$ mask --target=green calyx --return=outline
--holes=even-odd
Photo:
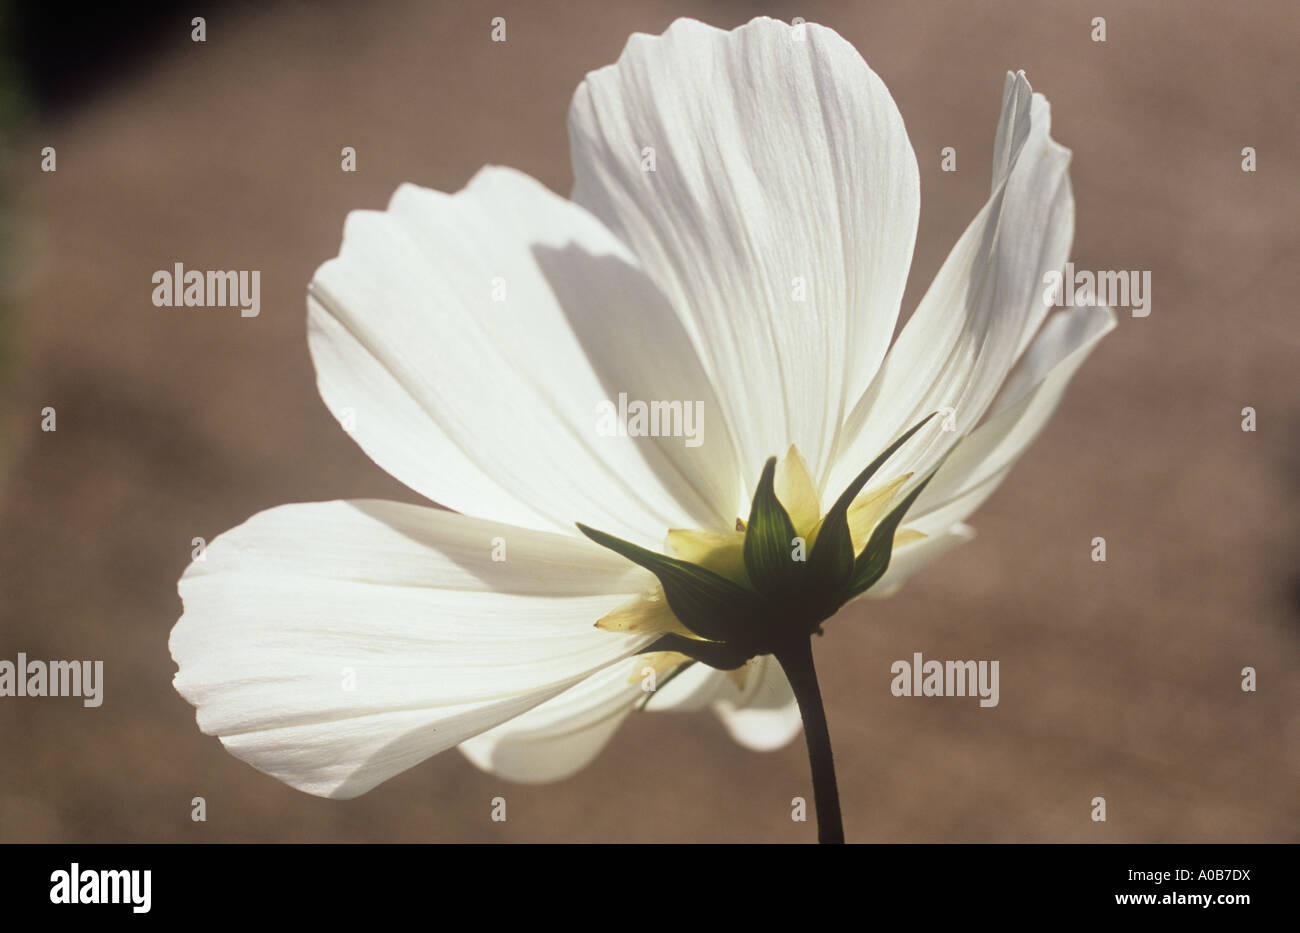
[[[776,458],[767,460],[753,498],[743,544],[743,558],[748,584],[736,582],[697,564],[660,554],[579,523],[577,527],[588,538],[652,572],[662,585],[667,603],[679,621],[698,638],[665,634],[644,651],[672,650],[719,669],[734,669],[755,656],[771,653],[820,631],[821,624],[849,601],[867,591],[888,570],[895,534],[905,515],[934,474],[922,481],[878,523],[861,553],[855,556],[848,520],[849,507],[882,465],[932,418],[931,414],[896,440],[851,482],[824,516],[810,553],[775,492]]]

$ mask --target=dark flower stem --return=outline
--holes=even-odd
[[[819,842],[823,844],[841,844],[845,841],[830,738],[822,698],[814,667],[811,638],[795,640],[774,653],[792,686],[801,713],[812,774]]]

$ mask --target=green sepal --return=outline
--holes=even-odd
[[[668,651],[681,654],[719,670],[734,670],[744,665],[757,652],[751,648],[741,647],[726,643],[694,639],[675,633],[670,633],[661,636],[649,645],[637,652],[639,654]]]
[[[743,544],[744,563],[750,582],[756,590],[765,596],[780,599],[789,596],[802,586],[806,568],[805,562],[793,560],[792,549],[796,531],[786,510],[775,494],[774,479],[777,461],[774,457],[766,462],[753,498]]]
[[[698,662],[694,659],[690,659],[676,666],[661,683],[657,683],[654,691],[648,691],[644,699],[642,699],[635,709],[639,712],[644,711],[652,699],[657,695],[657,691],[668,685],[674,679]]]
[[[752,621],[761,613],[757,594],[701,566],[659,554],[577,522],[578,529],[590,539],[648,570],[658,578],[663,588],[669,607],[680,622],[699,637],[715,641],[746,642],[754,636]]]
[[[935,475],[936,470],[929,475],[877,524],[865,548],[854,564],[853,580],[848,597],[850,599],[862,594],[879,580],[887,570],[892,556],[893,540],[897,530],[906,513]]]
[[[824,592],[840,594],[856,581],[857,575],[852,538],[847,519],[849,507],[866,484],[891,456],[929,421],[937,412],[929,415],[907,431],[870,463],[844,490],[823,519],[809,562],[808,586],[819,588]]]

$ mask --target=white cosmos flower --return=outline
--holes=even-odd
[[[178,691],[197,708],[198,725],[251,765],[311,794],[351,798],[440,751],[457,746],[478,766],[515,781],[554,781],[586,765],[643,697],[640,672],[648,663],[666,674],[681,658],[634,655],[676,624],[653,575],[579,535],[575,522],[727,572],[764,461],[782,455],[775,488],[801,534],[812,530],[831,498],[909,426],[942,411],[888,461],[849,514],[857,548],[887,509],[943,461],[900,530],[887,574],[868,595],[884,593],[972,533],[963,521],[995,489],[1050,416],[1077,367],[1115,322],[1108,308],[1080,307],[1048,314],[1042,278],[1065,263],[1074,227],[1067,150],[1049,138],[1049,107],[1020,74],[1006,76],[989,195],[891,348],[920,209],[916,159],[893,98],[855,50],[832,30],[809,24],[800,31],[763,17],[729,33],[683,18],[661,36],[633,35],[617,63],[590,73],[574,95],[569,118],[575,186],[569,201],[515,170],[487,167],[454,196],[403,185],[385,210],[350,214],[339,256],[320,267],[309,291],[309,340],[323,400],[377,464],[424,497],[456,511],[378,501],[313,502],[269,509],[216,539],[179,581],[185,609],[170,638]],[[783,670],[767,655],[730,674],[697,663],[654,693],[649,709],[715,709],[737,741],[756,749],[777,749],[799,733],[800,717]],[[623,393],[630,399],[703,402],[703,442],[692,448],[680,437],[600,437],[596,406]]]

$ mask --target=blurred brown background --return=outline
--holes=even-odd
[[[894,597],[838,618],[817,646],[839,770],[850,841],[1296,841],[1300,825],[1297,522],[1297,272],[1296,3],[1270,2],[919,3],[499,2],[274,5],[171,12],[155,45],[63,107],[37,110],[6,145],[10,257],[0,472],[0,655],[105,660],[105,705],[85,710],[76,699],[0,699],[0,841],[812,841],[815,824],[790,822],[789,799],[812,793],[802,741],[766,757],[739,749],[710,715],[635,715],[591,768],[557,786],[505,786],[449,751],[353,802],[319,801],[256,773],[197,730],[192,709],[171,689],[167,635],[181,608],[175,589],[195,535],[210,539],[259,510],[288,501],[374,496],[416,501],[351,443],[318,400],[305,340],[304,286],[318,264],[336,253],[348,209],[383,206],[400,181],[455,191],[485,162],[516,166],[564,193],[571,184],[565,123],[568,99],[586,71],[614,61],[631,31],[660,32],[678,15],[732,28],[761,13],[828,24],[856,45],[898,100],[921,166],[922,215],[907,311],[985,197],[1004,70],[1021,67],[1053,103],[1054,137],[1073,149],[1079,268],[1152,270],[1152,316],[1121,322],[1083,369],[1051,427],[973,523],[979,534]],[[180,262],[196,268],[262,269],[262,315],[157,311],[150,303],[152,271]],[[888,665],[917,651],[928,657],[1001,659],[1001,703],[892,697]],[[490,822],[490,798],[507,794],[509,822]],[[207,15],[207,43],[190,42],[190,15]],[[58,173],[39,172],[39,150],[56,146]],[[508,42],[489,42],[491,17],[507,17]],[[357,147],[359,172],[340,172],[342,146]],[[941,147],[957,147],[958,172],[939,171]],[[190,822],[190,799],[207,798],[208,822]],[[1258,149],[1258,173],[1240,171],[1242,147]],[[40,410],[57,408],[58,432],[40,432]],[[1107,798],[1108,822],[1090,821],[1092,797]],[[1258,669],[1258,693],[1239,689],[1245,665]],[[1107,538],[1108,562],[1090,561],[1090,540]],[[1107,42],[1090,41],[1092,16],[1107,18]],[[1242,407],[1258,410],[1258,432],[1241,432]]]

